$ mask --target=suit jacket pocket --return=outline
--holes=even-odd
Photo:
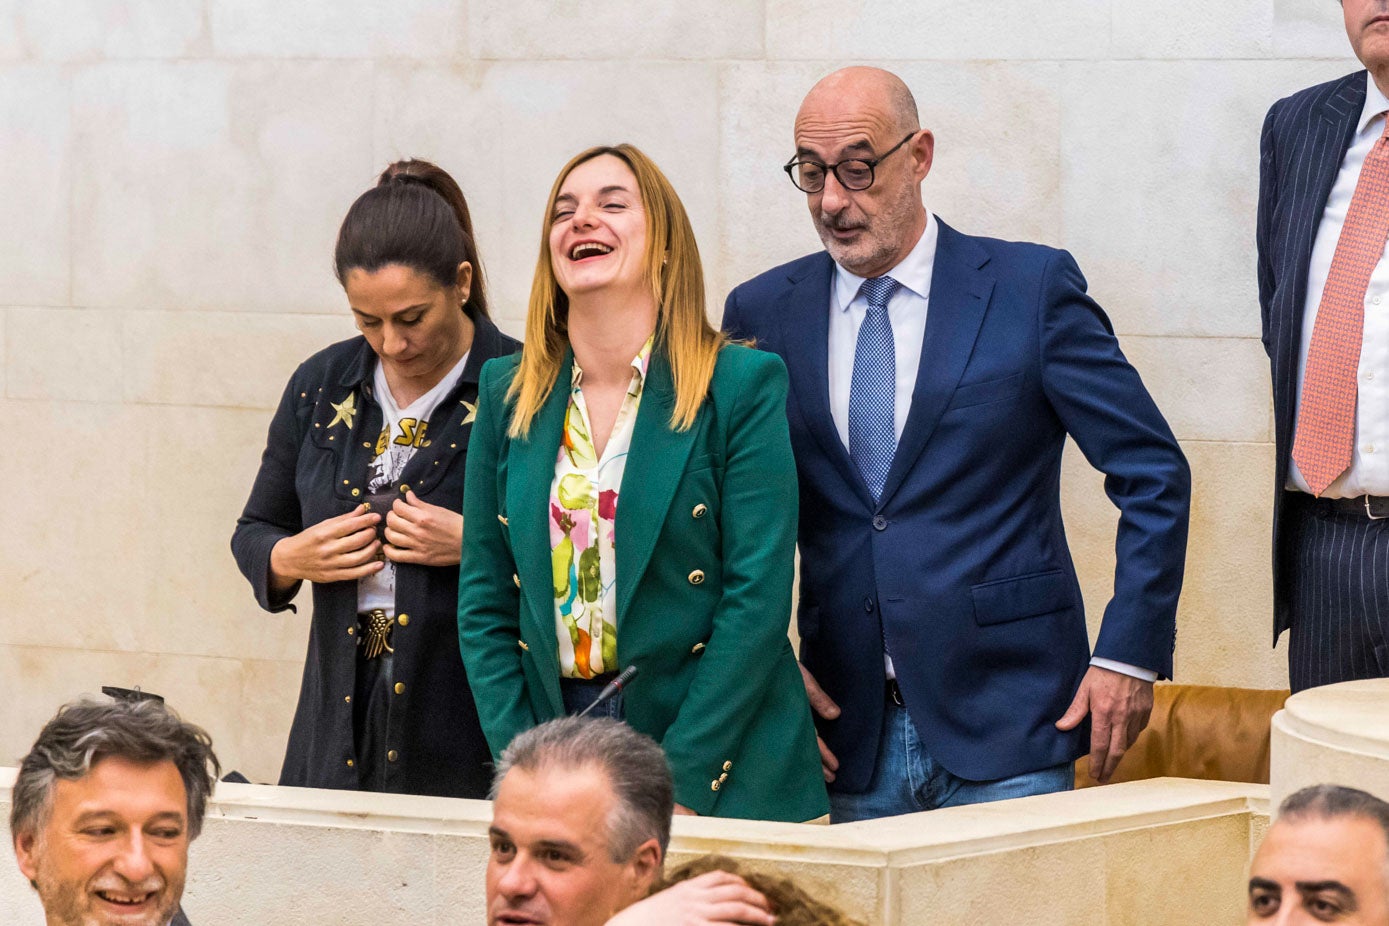
[[[1066,573],[1059,569],[1045,572],[986,582],[971,587],[975,620],[981,626],[993,625],[1068,609],[1074,606],[1072,586]]]
[[[1021,390],[1023,374],[1019,372],[1007,377],[959,385],[955,390],[947,411],[986,404],[1011,398],[1018,394]]]

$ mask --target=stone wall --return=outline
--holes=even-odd
[[[470,197],[502,327],[519,333],[547,188],[568,156],[591,143],[630,139],[653,154],[683,194],[703,246],[714,296],[771,264],[818,247],[800,197],[778,170],[791,152],[791,117],[813,80],[845,62],[881,62],[907,78],[939,143],[925,198],[944,219],[964,231],[1038,240],[1070,248],[1190,456],[1197,485],[1176,661],[1181,681],[1275,687],[1286,684],[1282,653],[1271,650],[1267,543],[1273,463],[1267,365],[1260,346],[1252,248],[1259,123],[1274,98],[1354,67],[1331,0],[1171,0],[1155,5],[1122,0],[767,0],[589,3],[479,0],[0,0],[0,429],[12,443],[0,462],[5,494],[0,566],[0,758],[18,756],[57,704],[107,683],[154,689],[211,729],[228,764],[264,781],[276,773],[300,672],[307,616],[261,614],[232,563],[226,544],[257,464],[271,408],[293,367],[316,348],[353,331],[329,265],[334,232],[349,202],[394,157],[434,158],[456,174]],[[1074,453],[1064,475],[1068,523],[1091,614],[1098,617],[1109,594],[1114,516],[1097,478]]]

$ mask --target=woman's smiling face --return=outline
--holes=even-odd
[[[646,216],[635,175],[620,158],[604,154],[577,165],[564,180],[551,211],[549,241],[551,262],[558,285],[570,298],[606,289],[629,290],[645,286],[646,246]]]

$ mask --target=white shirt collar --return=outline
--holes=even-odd
[[[904,259],[886,273],[900,285],[924,299],[928,300],[938,236],[938,224],[933,214],[928,211],[926,226],[917,243]],[[857,275],[837,264],[835,286],[838,308],[846,312],[866,278]]]
[[[1367,88],[1364,104],[1357,127],[1357,135],[1364,132],[1370,122],[1376,117],[1389,110],[1389,99],[1381,92],[1372,75],[1367,70],[1366,74]]]

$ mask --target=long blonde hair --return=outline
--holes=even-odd
[[[669,426],[676,431],[692,427],[712,377],[719,350],[728,342],[725,335],[711,326],[706,315],[704,278],[696,240],[687,213],[670,182],[651,159],[634,146],[626,143],[615,146],[596,146],[580,153],[566,164],[554,182],[546,204],[539,253],[529,301],[521,361],[507,394],[516,403],[508,432],[512,438],[523,438],[555,386],[568,342],[568,298],[558,285],[551,259],[549,244],[550,217],[564,181],[576,166],[603,155],[610,155],[624,162],[634,174],[646,216],[646,252],[644,256],[644,273],[657,306],[655,350],[665,353],[671,368],[676,396]]]

